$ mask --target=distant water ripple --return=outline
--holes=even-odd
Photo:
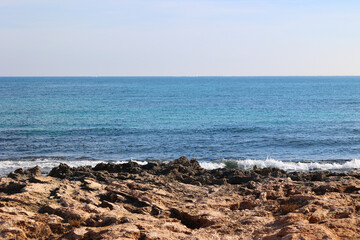
[[[222,166],[224,159],[236,159],[240,161],[252,159],[253,163],[265,166],[268,158],[275,159],[277,167],[288,168],[279,163],[314,162],[311,164],[339,164],[338,160],[347,161],[355,170],[360,156],[360,77],[100,77],[96,78],[86,77],[77,78],[73,77],[16,77],[12,78],[0,77],[0,161],[0,169],[8,169],[25,164],[33,165],[47,159],[44,166],[61,161],[72,161],[73,164],[82,163],[79,159],[85,158],[87,162],[108,161],[127,161],[133,159],[145,161],[156,160],[171,160],[183,155],[201,160],[202,164],[211,163],[215,166]]]

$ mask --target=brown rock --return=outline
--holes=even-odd
[[[313,213],[311,215],[309,221],[311,223],[317,223],[321,221],[326,218],[327,214],[328,214],[329,210],[323,209],[318,209]]]
[[[360,173],[350,173],[343,175],[328,172],[312,173],[288,173],[272,168],[247,171],[236,169],[217,169],[209,171],[201,168],[197,161],[182,157],[170,163],[153,162],[143,166],[133,162],[121,165],[112,163],[99,164],[95,168],[87,167],[72,168],[63,164],[53,169],[48,177],[43,177],[39,168],[25,170],[20,169],[6,177],[0,178],[0,238],[7,239],[195,239],[354,239],[360,239],[360,195],[359,191]]]

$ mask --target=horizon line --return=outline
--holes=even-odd
[[[5,76],[0,76],[0,78],[8,78],[25,77],[23,78],[30,77],[51,77],[55,78],[60,77],[89,77],[93,78],[102,77],[130,77],[128,78],[135,77],[175,77],[173,78],[180,77],[190,77],[188,78],[195,77],[360,77],[360,75],[29,75],[7,76],[3,75]]]

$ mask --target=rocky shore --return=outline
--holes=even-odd
[[[289,173],[275,168],[255,169],[248,171],[233,169],[224,169],[208,170],[201,168],[197,161],[182,157],[169,163],[153,162],[143,165],[132,162],[124,164],[103,163],[93,167],[87,166],[75,168],[62,164],[52,170],[47,176],[43,176],[39,167],[26,170],[19,169],[0,179],[0,239],[159,239],[320,239],[360,239],[360,173],[338,173],[321,171],[308,173],[297,172]]]

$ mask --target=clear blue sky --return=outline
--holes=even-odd
[[[0,76],[71,76],[86,75],[112,76],[175,75],[185,76],[210,75],[232,76],[265,75],[360,75],[360,1],[318,0],[317,1],[303,0],[274,1],[266,0],[100,0],[0,0]]]

